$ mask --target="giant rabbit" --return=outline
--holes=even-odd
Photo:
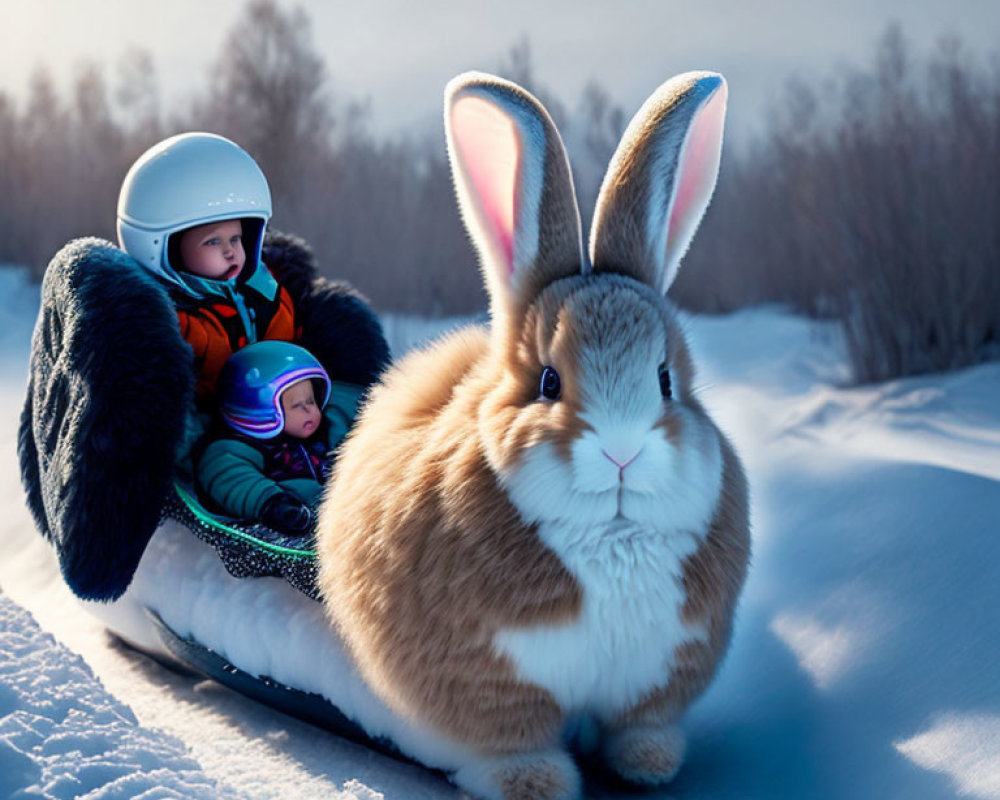
[[[653,785],[671,780],[682,762],[685,740],[677,723],[687,707],[709,684],[727,647],[749,556],[747,486],[738,456],[695,397],[693,363],[673,306],[665,296],[713,192],[719,166],[727,88],[721,75],[701,72],[680,75],[660,86],[631,121],[606,172],[586,249],[569,164],[553,120],[533,96],[510,82],[476,72],[459,76],[447,87],[445,116],[448,149],[463,219],[477,248],[490,301],[490,325],[461,330],[400,361],[384,376],[343,448],[319,517],[320,588],[329,614],[367,684],[394,713],[425,732],[459,785],[486,798],[575,798],[583,791],[569,742],[597,756],[627,781]]]

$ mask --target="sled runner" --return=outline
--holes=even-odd
[[[168,668],[188,671],[213,680],[246,696],[296,718],[325,729],[337,735],[407,763],[417,763],[405,755],[389,738],[372,736],[323,696],[293,688],[265,676],[254,676],[240,669],[215,652],[192,639],[179,636],[154,612],[147,612],[163,647],[172,658],[166,658],[161,654],[151,654]]]

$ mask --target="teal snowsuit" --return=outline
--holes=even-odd
[[[298,478],[275,480],[266,473],[266,458],[262,451],[246,440],[235,439],[227,436],[215,439],[208,444],[197,463],[196,474],[199,487],[224,513],[241,518],[258,518],[265,502],[275,495],[287,492],[313,507],[320,499],[323,484],[310,478]],[[353,384],[331,382],[331,395],[323,412],[328,450],[334,450],[344,437],[354,420],[364,388]]]

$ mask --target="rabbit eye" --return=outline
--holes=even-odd
[[[550,400],[558,400],[561,394],[561,381],[559,376],[555,369],[549,366],[545,366],[540,377],[539,392],[540,396]]]
[[[661,394],[664,398],[669,399],[672,397],[672,389],[670,373],[665,362],[659,366],[658,371],[659,382]]]

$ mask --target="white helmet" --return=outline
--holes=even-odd
[[[258,225],[244,226],[245,249],[250,274],[256,268],[260,258],[264,231],[272,212],[270,192],[265,176],[251,156],[234,142],[215,134],[194,132],[173,136],[155,145],[137,159],[122,182],[117,211],[117,232],[121,248],[155,274],[187,289],[170,260],[168,245],[171,235],[197,225],[229,219],[261,220]]]

